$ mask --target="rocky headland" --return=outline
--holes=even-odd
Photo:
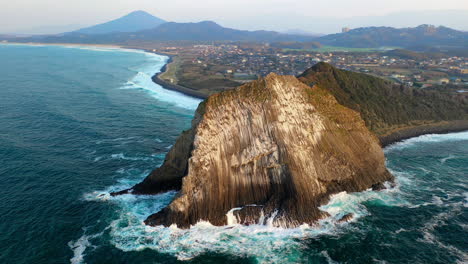
[[[330,195],[341,191],[353,192],[382,187],[382,183],[394,179],[386,169],[384,155],[377,137],[369,131],[359,113],[338,103],[332,94],[316,85],[308,86],[294,77],[271,74],[266,77],[231,90],[213,95],[199,105],[190,130],[184,131],[167,155],[163,165],[154,171],[141,183],[128,190],[117,193],[152,194],[174,189],[181,191],[166,208],[148,217],[145,223],[151,225],[175,225],[186,228],[202,220],[218,225],[237,223],[244,224],[265,223],[268,218],[275,226],[294,227],[304,223],[313,224],[327,214],[317,208],[327,202]]]
[[[326,63],[319,63],[297,77],[271,74],[266,77],[231,90],[212,95],[199,105],[190,129],[183,132],[167,155],[162,166],[153,171],[144,181],[127,190],[111,194],[155,194],[170,190],[180,190],[179,194],[166,208],[148,217],[145,223],[149,225],[176,225],[185,229],[203,220],[216,225],[234,224],[265,224],[268,218],[275,226],[294,227],[305,223],[312,224],[327,214],[317,208],[328,201],[330,195],[341,191],[356,192],[372,188],[379,191],[385,181],[391,181],[394,177],[386,170],[384,155],[381,147],[406,138],[429,133],[444,133],[468,129],[468,106],[465,100],[441,93],[410,89],[376,77],[337,69]]]

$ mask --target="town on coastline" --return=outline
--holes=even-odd
[[[168,64],[158,76],[159,82],[166,85],[187,88],[195,92],[194,96],[201,97],[238,86],[243,83],[258,79],[272,72],[283,75],[298,75],[319,62],[327,62],[341,69],[365,73],[401,84],[416,89],[429,89],[452,93],[465,98],[468,94],[468,58],[465,54],[430,52],[416,52],[403,49],[392,48],[369,49],[328,47],[317,44],[307,49],[290,47],[297,47],[296,43],[275,43],[271,44],[253,43],[199,43],[161,42],[148,45],[138,45],[138,47],[154,53],[169,55],[171,59]]]

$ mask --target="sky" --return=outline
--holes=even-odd
[[[283,31],[290,29],[299,29],[311,32],[322,33],[331,33],[338,30],[343,26],[361,26],[370,23],[393,26],[421,24],[445,24],[463,30],[468,30],[468,0],[312,0],[163,0],[31,0],[1,0],[0,7],[0,32],[4,33],[25,31],[35,29],[46,28],[58,30],[91,25],[104,22],[119,17],[136,10],[143,10],[168,21],[183,22],[195,22],[205,20],[213,20],[224,26],[242,29],[265,29]]]

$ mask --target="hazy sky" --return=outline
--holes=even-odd
[[[319,0],[196,0],[56,0],[0,0],[0,32],[9,32],[23,29],[54,25],[64,26],[69,25],[90,25],[107,21],[118,17],[135,10],[144,10],[169,21],[184,22],[193,22],[203,20],[213,20],[225,26],[246,29],[276,29],[280,30],[301,28],[305,30],[313,26],[318,17],[327,17],[341,19],[366,16],[380,16],[402,11],[441,10],[461,10],[468,11],[468,0]],[[466,23],[465,19],[456,23]],[[315,25],[312,29],[321,28]],[[461,24],[458,28],[465,27]]]

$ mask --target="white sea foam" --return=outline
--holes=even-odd
[[[94,191],[87,193],[83,194],[83,199],[87,201],[107,201],[111,200],[116,201],[121,200],[120,197],[126,198],[127,199],[131,199],[132,195],[125,195],[116,197],[112,197],[109,193],[128,189],[142,181],[150,172],[149,170],[141,172],[135,176],[131,168],[129,170],[121,168],[122,169],[117,170],[117,173],[127,176],[124,178],[122,178],[117,181],[117,184],[111,186],[103,190]],[[133,175],[133,178],[128,176]],[[147,196],[141,196],[143,198]]]
[[[156,154],[152,154],[151,156],[131,157],[127,156],[123,153],[119,153],[117,154],[112,154],[110,157],[113,159],[129,160],[134,161],[142,160],[143,161],[151,161],[151,160],[164,158],[165,154],[160,153]]]
[[[447,245],[446,243],[441,242],[438,238],[434,233],[435,228],[438,227],[447,225],[447,221],[451,218],[458,214],[460,214],[462,209],[460,204],[454,204],[453,208],[449,211],[440,213],[434,216],[430,221],[426,222],[420,230],[423,235],[423,239],[418,239],[418,241],[436,245],[447,250],[451,254],[457,257],[461,261],[458,263],[468,263],[468,254],[457,248],[451,245]]]
[[[153,249],[159,252],[174,255],[180,260],[187,260],[208,252],[226,253],[243,257],[256,257],[259,263],[302,262],[303,246],[300,242],[305,239],[322,235],[337,235],[357,227],[352,223],[339,223],[339,219],[348,214],[353,214],[352,222],[356,222],[361,218],[370,215],[365,204],[371,204],[383,206],[403,206],[411,208],[425,204],[413,204],[407,201],[408,195],[400,190],[404,190],[420,188],[421,179],[409,173],[396,171],[391,171],[396,177],[395,187],[391,187],[387,184],[387,189],[377,192],[370,190],[358,193],[349,193],[343,192],[331,196],[329,203],[319,208],[331,215],[314,226],[303,225],[297,228],[289,229],[274,227],[270,224],[245,226],[239,225],[233,213],[239,208],[234,208],[226,213],[229,225],[218,227],[202,221],[188,229],[180,229],[173,225],[167,228],[162,226],[154,227],[146,226],[143,222],[149,215],[163,209],[176,195],[176,191],[153,196],[142,196],[124,195],[112,198],[107,192],[114,190],[120,190],[139,181],[120,183],[105,191],[90,194],[84,199],[117,203],[120,207],[118,218],[109,225],[111,244],[124,251],[137,251],[145,249]],[[445,225],[446,217],[451,217],[446,212],[436,216],[419,230],[423,235],[423,242],[436,244],[462,259],[466,259],[466,255],[455,247],[441,243],[433,233],[435,226]],[[457,133],[457,135],[430,135],[429,140],[447,140],[468,138],[468,133]],[[443,206],[448,203],[445,199],[433,194],[430,205]],[[459,211],[468,202],[468,197],[465,192],[465,200],[456,204],[449,204]],[[321,252],[322,256],[326,258],[329,263],[335,263],[326,252]],[[415,230],[398,229],[395,234]],[[405,142],[401,145],[406,147]],[[456,210],[450,211],[456,213]]]
[[[127,52],[144,54],[147,60],[144,66],[138,69],[136,75],[121,86],[120,89],[141,89],[147,91],[151,96],[160,101],[172,104],[185,109],[194,110],[196,109],[201,100],[178,92],[166,89],[153,82],[151,78],[154,74],[160,72],[163,65],[167,63],[168,57],[135,49],[128,49],[116,47],[92,46],[87,46],[76,44],[78,45],[46,45],[49,46],[54,46],[64,48],[79,49],[100,52]],[[44,45],[28,44],[23,44],[30,46],[42,46]]]
[[[359,218],[370,214],[362,202],[371,202],[378,205],[385,206],[407,206],[409,203],[399,194],[399,184],[397,179],[397,183],[395,187],[392,187],[386,182],[386,189],[379,191],[366,190],[362,192],[352,193],[343,192],[332,195],[329,202],[325,205],[321,206],[320,209],[327,212],[334,220],[338,220],[348,214],[352,214],[354,218],[350,221],[355,221]]]
[[[167,206],[175,196],[177,192],[172,192],[151,196],[135,196],[130,194],[114,197],[109,196],[109,192],[130,188],[148,174],[146,173],[128,180],[123,179],[117,184],[105,190],[89,193],[84,196],[84,200],[116,203],[119,207],[118,218],[109,225],[112,244],[123,251],[137,251],[145,249],[151,249],[176,256],[180,260],[187,260],[208,252],[213,252],[237,255],[241,257],[255,257],[259,263],[277,263],[286,261],[290,263],[301,263],[303,251],[301,241],[308,238],[325,234],[332,235],[338,235],[353,227],[348,223],[340,223],[339,221],[345,214],[353,213],[352,223],[369,214],[362,202],[369,202],[386,206],[399,206],[408,204],[399,195],[399,187],[401,183],[397,179],[396,187],[390,188],[377,192],[369,190],[361,193],[349,193],[343,192],[332,196],[328,204],[319,208],[329,213],[330,217],[320,220],[318,224],[313,226],[303,225],[297,228],[290,229],[275,227],[272,224],[274,216],[267,220],[265,225],[258,225],[244,226],[240,225],[234,215],[235,208],[226,213],[228,220],[228,226],[214,226],[207,222],[202,221],[188,229],[180,229],[175,226],[167,227],[149,227],[142,222],[149,216]],[[121,153],[116,154],[116,158],[129,158]],[[119,170],[119,174],[127,175],[127,170]],[[403,177],[403,181],[410,182],[407,178]]]
[[[448,155],[450,156],[440,159],[440,161],[443,165],[446,161],[453,159],[455,159],[458,157],[455,155]]]
[[[83,234],[80,238],[74,241],[69,241],[68,245],[73,252],[73,256],[70,260],[70,264],[79,264],[84,263],[85,252],[88,247],[92,246],[92,245],[90,241],[92,239],[102,235],[103,233],[102,231],[101,233],[90,235]]]
[[[166,89],[157,84],[152,81],[152,77],[162,66],[166,62],[156,61],[154,66],[150,68],[142,69],[130,80],[125,83],[120,89],[141,89],[146,91],[153,97],[157,100],[173,104],[179,107],[191,110],[195,110],[198,106],[201,100],[193,97],[188,96],[178,92]]]
[[[327,261],[328,264],[338,264],[338,262],[333,260],[329,255],[327,251],[323,251],[321,252],[322,256],[324,256]]]
[[[385,152],[387,152],[393,150],[399,150],[404,149],[408,147],[414,146],[416,144],[426,142],[433,143],[449,141],[455,141],[468,140],[468,131],[463,132],[454,133],[446,134],[430,134],[412,138],[405,140],[401,142],[398,142],[388,146],[385,148]]]
[[[160,57],[166,57],[144,51],[139,49],[134,49],[124,48],[116,46],[107,46],[101,45],[103,46],[97,45],[95,46],[91,45],[69,44],[53,44],[51,45],[41,45],[44,46],[53,46],[62,48],[75,49],[86,50],[90,51],[103,52],[116,52],[135,53],[144,54],[149,56],[153,56],[154,55]]]
[[[341,223],[337,221],[347,214],[353,214],[352,223],[370,214],[365,204],[372,204],[382,206],[402,206],[409,207],[414,206],[405,199],[406,194],[402,193],[400,188],[419,188],[415,186],[416,176],[403,172],[391,171],[396,177],[394,188],[387,184],[387,189],[377,192],[370,190],[358,193],[349,193],[343,192],[331,196],[329,203],[319,208],[331,215],[314,226],[305,225],[292,229],[278,228],[271,225],[258,225],[244,226],[240,225],[234,215],[235,208],[227,212],[228,225],[219,227],[202,221],[188,229],[180,229],[175,226],[167,227],[147,227],[143,222],[149,215],[162,209],[175,197],[176,193],[172,192],[154,196],[141,196],[125,195],[118,197],[111,197],[103,193],[94,196],[96,200],[107,201],[117,203],[120,208],[118,219],[112,222],[109,227],[112,244],[123,251],[137,251],[145,249],[151,249],[176,256],[180,260],[187,260],[208,252],[222,253],[244,257],[255,257],[259,263],[300,263],[303,259],[303,240],[325,234],[335,236],[356,228],[355,224]],[[458,249],[449,245],[441,245],[461,259],[465,257]],[[426,241],[435,241],[430,229],[430,222],[421,231],[428,232],[425,236]],[[431,204],[440,206],[446,202],[434,194]],[[326,257],[325,252],[321,254],[330,263],[335,263],[333,259]],[[400,228],[395,234],[408,231]],[[461,201],[459,206],[464,206]]]
[[[201,100],[178,92],[166,89],[157,84],[152,81],[152,76],[160,71],[164,64],[166,64],[168,59],[167,57],[151,53],[145,53],[147,57],[148,63],[144,66],[134,70],[137,72],[133,78],[124,83],[120,89],[141,89],[147,91],[151,96],[160,101],[169,103],[185,109],[194,110],[196,109]],[[139,51],[132,50],[129,52],[137,52]]]
[[[121,137],[123,138],[107,139],[97,140],[96,143],[97,144],[109,143],[116,142],[124,144],[135,142],[135,139],[137,139],[137,137]]]
[[[111,223],[110,228],[111,243],[123,251],[136,251],[146,249],[153,249],[163,253],[172,254],[180,260],[185,260],[193,258],[207,252],[213,252],[231,254],[243,257],[256,257],[259,263],[278,263],[286,260],[290,263],[300,263],[303,252],[301,240],[325,234],[337,235],[351,227],[346,223],[339,223],[339,219],[346,214],[353,213],[353,221],[369,214],[362,202],[369,201],[388,206],[396,206],[406,203],[394,195],[395,189],[390,189],[378,192],[369,190],[362,193],[349,193],[343,192],[332,196],[329,203],[319,208],[329,213],[330,217],[320,220],[318,224],[313,226],[303,225],[297,228],[290,229],[275,227],[272,224],[274,216],[266,220],[270,224],[245,226],[239,225],[233,213],[237,209],[235,208],[227,212],[228,226],[214,226],[207,222],[202,221],[188,229],[180,229],[175,226],[167,227],[147,227],[143,222],[149,215],[163,209],[175,196],[177,192],[170,192],[158,195],[142,196],[126,195],[111,197],[108,192],[127,188],[142,179],[135,179],[124,184],[120,183],[104,191],[86,194],[84,199],[98,201],[106,201],[117,203],[120,208],[118,219]]]
[[[69,261],[73,264],[78,264],[83,263],[84,257],[84,251],[85,251],[87,247],[91,245],[88,239],[88,236],[84,235],[75,241],[71,241],[67,244],[73,252],[73,257]]]
[[[77,49],[93,51],[104,52],[115,52],[121,50],[117,47],[105,47],[93,46],[75,45],[52,45],[58,47],[72,49]]]

